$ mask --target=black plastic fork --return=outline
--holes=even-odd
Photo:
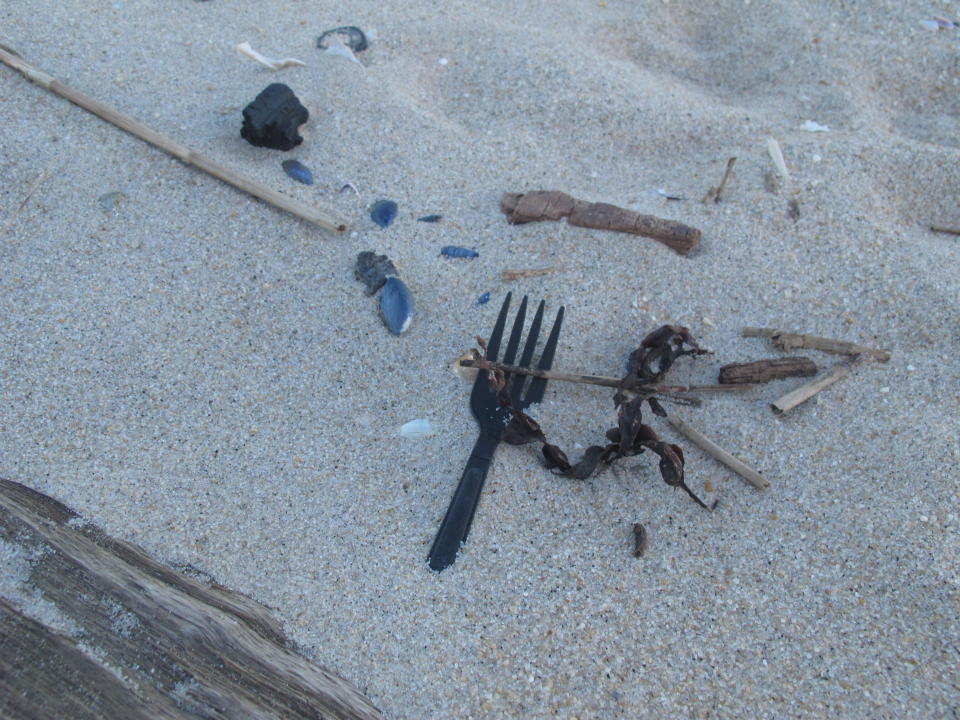
[[[480,433],[427,558],[430,566],[434,571],[441,571],[453,564],[462,544],[467,538],[487,474],[510,413],[498,405],[495,392],[489,382],[487,370],[479,370],[471,395],[470,408],[480,428]],[[525,394],[523,388],[528,376],[516,374],[510,377],[510,393],[514,407],[522,410],[543,399],[547,380],[533,377]],[[503,360],[503,364],[514,364],[523,331],[528,301],[525,295],[516,316]],[[545,301],[541,301],[532,322],[520,360],[517,365],[530,368],[543,319]],[[496,361],[505,326],[512,294],[508,293],[503,303],[493,331],[487,343],[487,358]],[[549,336],[537,365],[538,369],[547,370],[551,368],[557,345],[564,312],[563,306],[558,311]]]

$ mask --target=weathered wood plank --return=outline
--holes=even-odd
[[[71,509],[20,484],[0,479],[0,539],[30,559],[26,593],[52,604],[74,631],[67,636],[29,618],[29,608],[0,607],[0,716],[20,718],[59,717],[95,718],[140,717],[173,718],[335,718],[347,720],[381,718],[379,711],[351,684],[293,652],[279,625],[260,604],[225,588],[205,585],[155,561],[137,546],[110,537],[94,526],[84,524]],[[129,707],[141,708],[141,715],[120,710]]]

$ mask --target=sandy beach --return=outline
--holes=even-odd
[[[960,2],[722,2],[380,3],[11,0],[0,5],[0,41],[63,82],[266,185],[347,219],[347,232],[329,233],[193,169],[0,66],[0,475],[48,493],[114,535],[266,604],[308,656],[352,682],[391,718],[950,718],[960,713],[960,293],[958,236],[930,231],[931,224],[960,228],[960,28],[921,22],[938,16],[960,21]],[[670,383],[713,383],[726,363],[783,356],[764,339],[741,337],[744,326],[782,328],[891,350],[889,363],[863,359],[844,379],[782,417],[769,404],[805,380],[778,380],[744,394],[703,396],[703,407],[666,406],[765,476],[770,488],[760,492],[647,412],[644,417],[662,438],[685,448],[687,484],[717,509],[707,512],[662,480],[650,453],[624,460],[581,482],[544,469],[537,446],[499,446],[467,543],[453,567],[435,574],[425,558],[478,433],[468,405],[471,385],[451,372],[450,362],[490,332],[506,293],[566,311],[554,369],[617,377],[645,334],[663,324],[683,325],[713,354],[676,361]],[[499,208],[502,193],[543,189],[675,220],[702,230],[700,246],[685,257],[648,238],[551,222],[509,225]],[[577,457],[617,422],[610,388],[550,381],[543,402],[529,409],[549,438]],[[310,113],[302,144],[288,152],[254,147],[240,137],[243,108],[273,81],[288,84]],[[416,300],[408,332],[392,335],[353,270],[363,250],[389,255]],[[362,27],[370,43],[355,61],[316,48],[318,34],[344,24]],[[272,71],[235,52],[244,41],[266,56],[298,58],[305,66]],[[398,203],[397,220],[382,229],[368,215],[378,198]],[[296,184],[280,167],[294,157],[313,171],[314,185]],[[702,202],[732,156],[738,158],[720,202]],[[402,424],[429,418],[438,432],[418,440],[399,436]],[[645,524],[650,542],[644,557],[633,557],[633,523]],[[768,151],[769,137],[780,146],[789,177],[780,176]],[[473,260],[442,257],[446,244],[476,249]],[[545,268],[546,274],[506,281],[502,271]],[[804,350],[826,372],[843,358]]]

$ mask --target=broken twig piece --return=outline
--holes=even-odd
[[[674,416],[668,416],[667,421],[671,426],[705,452],[741,476],[759,490],[766,490],[769,486],[769,482],[764,477],[731,454],[723,449],[712,440],[682,420]]]
[[[719,185],[715,188],[711,188],[703,198],[703,202],[708,202],[711,200],[716,203],[720,202],[722,194],[729,179],[732,173],[733,167],[737,159],[736,157],[730,157],[727,162],[726,168]]]
[[[829,372],[797,388],[770,404],[774,412],[782,415],[806,401],[824,389],[847,376],[852,365],[858,360],[860,356],[856,356],[849,361],[844,362],[836,366]]]
[[[510,281],[527,278],[544,276],[558,269],[554,267],[549,267],[545,268],[524,269],[512,270],[505,270],[501,272],[501,279],[504,281]]]
[[[781,358],[767,359],[744,363],[733,363],[722,366],[719,371],[719,382],[723,384],[764,383],[774,380],[792,377],[807,377],[816,375],[817,369],[816,365],[811,359],[804,357],[787,357]]]
[[[955,228],[943,226],[935,225],[931,225],[930,228],[931,231],[935,232],[960,236],[960,228]]]
[[[592,203],[574,198],[560,191],[533,191],[525,193],[504,193],[501,199],[501,209],[511,224],[518,224],[548,220],[558,220],[565,217],[570,225],[598,229],[620,231],[652,238],[661,242],[680,254],[686,254],[696,247],[701,237],[701,231],[677,222],[639,213],[606,203]]]
[[[782,330],[766,328],[745,327],[742,332],[742,337],[769,337],[774,346],[781,350],[787,351],[797,349],[813,349],[833,354],[854,355],[867,355],[881,362],[887,362],[890,358],[890,351],[882,349],[873,348],[846,341],[831,339],[813,335],[790,333]]]

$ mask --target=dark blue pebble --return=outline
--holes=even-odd
[[[439,222],[442,218],[442,216],[437,214],[428,215],[417,218],[419,222],[432,223]]]
[[[293,179],[301,183],[308,185],[312,185],[314,181],[311,170],[297,160],[290,159],[282,162],[282,167],[286,174]]]
[[[488,303],[491,297],[491,292],[485,292],[477,299],[477,304],[482,305]]]
[[[389,331],[399,336],[407,329],[412,319],[414,306],[412,294],[405,284],[397,276],[392,276],[387,278],[382,292],[380,302],[380,309],[383,320]]]
[[[461,247],[455,246],[445,246],[441,248],[441,254],[447,257],[456,258],[472,258],[479,257],[479,253],[476,251]]]
[[[396,216],[398,211],[397,203],[390,200],[377,200],[370,209],[370,217],[382,228],[386,228],[392,223]]]

